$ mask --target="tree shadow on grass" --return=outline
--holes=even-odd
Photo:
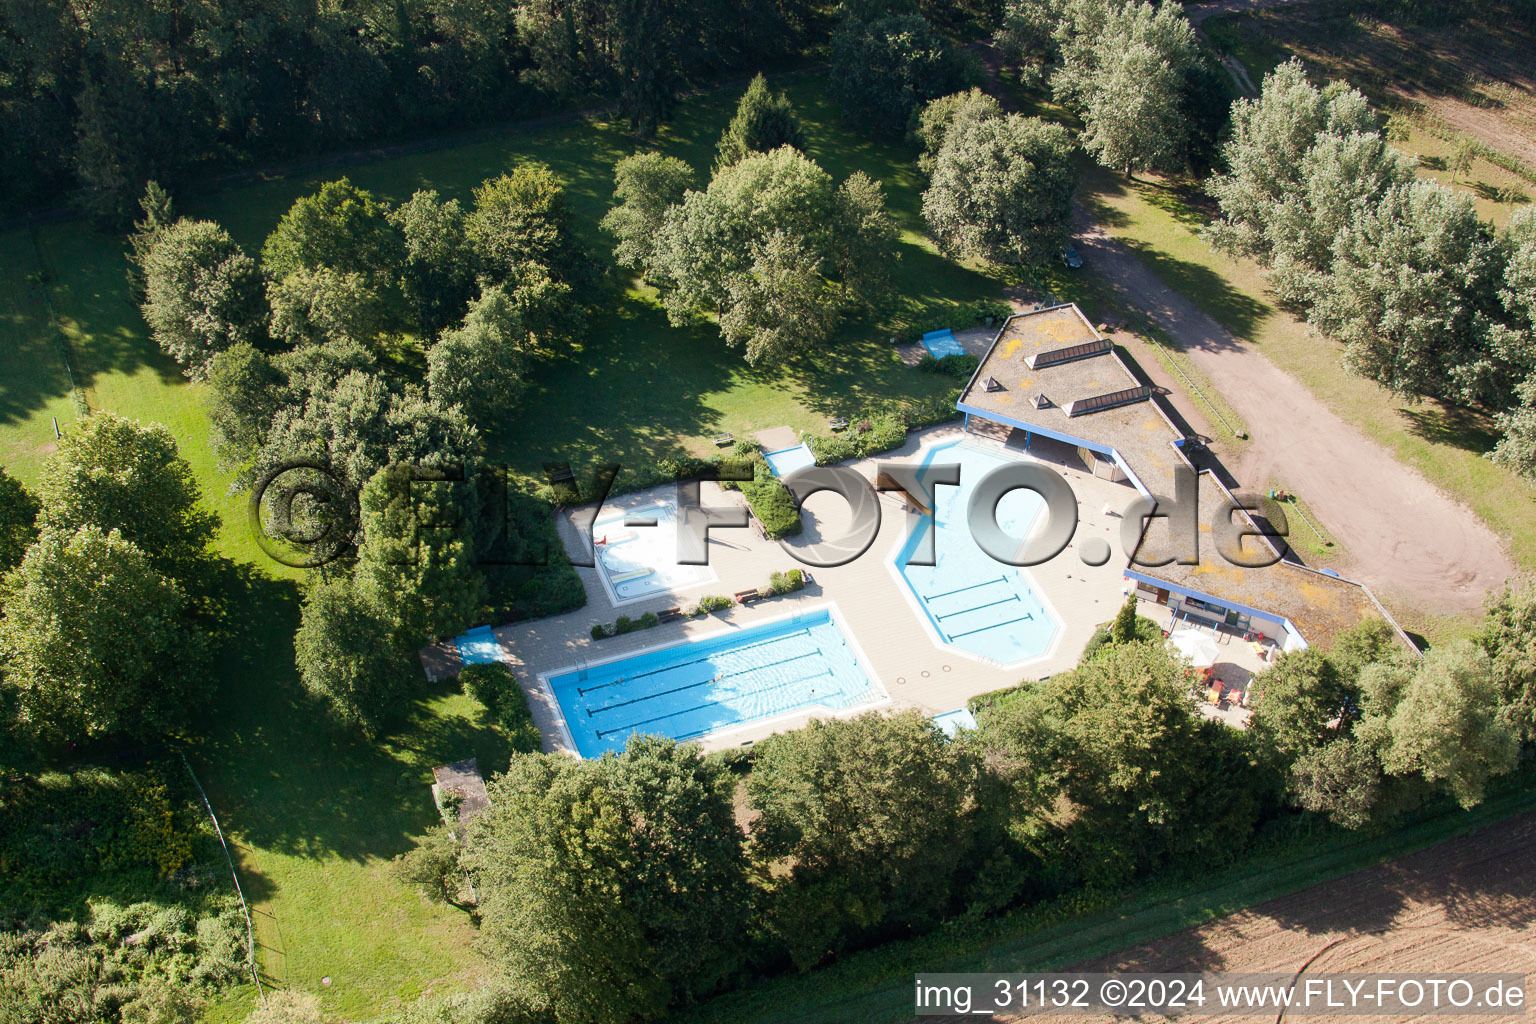
[[[478,706],[463,698],[445,703],[449,690],[425,683],[398,730],[374,740],[333,721],[322,704],[303,689],[294,665],[293,636],[299,621],[299,588],[291,581],[275,581],[250,566],[230,566],[222,583],[233,595],[228,639],[214,669],[218,693],[194,753],[199,772],[224,825],[250,847],[303,857],[333,857],[353,861],[391,857],[410,848],[414,839],[437,820],[429,792],[431,766],[469,756],[482,756],[490,766],[505,767],[505,746]]]
[[[1204,311],[1240,340],[1252,339],[1257,333],[1261,322],[1274,311],[1272,307],[1236,289],[1222,276],[1204,265],[1172,256],[1156,248],[1131,239],[1121,239],[1122,244],[1135,253],[1158,279]]]
[[[1399,412],[1407,422],[1410,432],[1432,443],[1452,447],[1479,454],[1491,451],[1501,437],[1490,419],[1480,412],[1440,402],[1430,402],[1419,406],[1401,408]]]

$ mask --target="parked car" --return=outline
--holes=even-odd
[[[1083,260],[1080,254],[1074,247],[1068,246],[1061,251],[1060,258],[1063,264],[1069,269],[1075,270],[1080,269],[1083,265]]]

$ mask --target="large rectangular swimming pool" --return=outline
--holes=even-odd
[[[858,656],[828,607],[764,624],[593,665],[562,670],[545,678],[550,692],[558,704],[572,742],[584,758],[622,749],[632,734],[656,734],[684,741],[796,711],[822,707],[834,711],[885,700],[886,693],[866,672]]]

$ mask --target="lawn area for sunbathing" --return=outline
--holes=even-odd
[[[52,417],[71,430],[75,416],[59,340],[62,335],[90,407],[169,426],[223,524],[216,547],[243,570],[235,602],[238,635],[218,669],[219,715],[191,756],[226,829],[235,837],[256,915],[262,968],[275,980],[319,992],[329,1011],[364,1018],[392,1001],[452,985],[482,969],[469,946],[474,931],[461,913],[427,904],[389,874],[386,862],[431,824],[430,767],[476,755],[489,774],[506,763],[501,738],[466,698],[445,692],[425,701],[408,730],[380,745],[332,729],[300,690],[293,667],[292,636],[298,619],[300,573],[268,562],[245,526],[245,506],[211,456],[203,397],[153,345],[127,287],[123,239],[68,222],[38,229],[41,269],[28,232],[0,234],[0,463],[31,482],[53,442]],[[828,347],[777,371],[754,371],[709,328],[672,329],[650,294],[633,287],[595,315],[587,342],[538,368],[517,420],[486,429],[495,450],[521,472],[534,473],[546,460],[645,462],[670,453],[711,450],[710,435],[723,430],[744,436],[769,425],[822,430],[827,416],[852,413],[872,400],[928,397],[953,385],[949,379],[903,367],[886,340],[895,321],[916,322],[970,300],[1001,297],[1002,278],[941,258],[921,236],[920,200],[911,152],[843,129],[815,74],[785,79],[806,130],[811,155],[838,179],[859,168],[883,181],[904,234],[895,301],[881,323],[850,323]],[[576,120],[461,145],[189,197],[179,203],[182,214],[218,219],[253,253],[293,199],[342,174],[394,201],[427,187],[465,200],[479,182],[530,158],[544,161],[566,180],[580,233],[605,256],[608,243],[596,227],[611,198],[611,163],[640,146],[615,124]],[[706,172],[740,90],[691,98],[655,144]],[[233,1020],[254,996],[242,990],[214,1015]],[[56,311],[59,333],[48,318],[48,298]]]
[[[1536,569],[1536,490],[1483,457],[1497,439],[1488,420],[1473,413],[1428,402],[1414,405],[1403,402],[1371,382],[1343,372],[1339,347],[1276,306],[1257,265],[1218,254],[1195,233],[1211,217],[1195,190],[1179,184],[1128,180],[1121,175],[1098,171],[1083,196],[1107,230],[1135,250],[1161,280],[1200,305],[1236,337],[1252,345],[1297,378],[1340,415],[1457,500],[1469,505],[1498,535],[1508,538],[1511,554],[1521,567]],[[1226,396],[1240,408],[1242,396]]]

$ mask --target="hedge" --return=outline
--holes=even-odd
[[[824,435],[808,435],[805,440],[819,465],[828,465],[860,458],[866,458],[901,447],[905,443],[908,430],[952,421],[960,416],[955,406],[962,390],[956,389],[926,400],[904,405],[886,406],[849,419],[851,425],[840,434]]]
[[[742,492],[757,519],[762,523],[768,538],[777,539],[798,534],[804,529],[800,511],[788,489],[772,473],[766,462],[759,460],[754,463],[754,479],[733,485]]]
[[[524,691],[508,666],[499,662],[470,664],[461,670],[458,679],[464,693],[484,706],[494,716],[513,750],[519,753],[538,753],[542,748],[541,736],[533,721]]]

